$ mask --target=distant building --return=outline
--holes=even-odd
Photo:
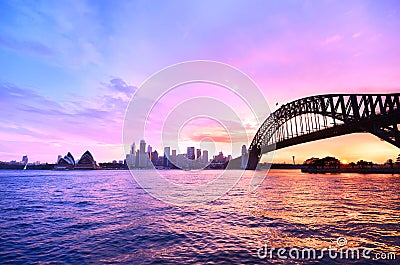
[[[59,158],[56,166],[55,167],[56,170],[71,169],[73,169],[75,166],[75,162],[74,158],[70,152],[68,152],[67,155],[62,158],[61,157]]]
[[[149,157],[147,153],[146,152],[146,144],[145,140],[141,140],[140,142],[140,146],[139,153],[137,154],[139,158],[138,161],[138,166],[136,167],[142,168],[146,168],[148,165]]]
[[[201,149],[196,149],[196,159],[199,160],[201,159]]]
[[[136,157],[135,153],[136,155],[135,148],[135,142],[132,143],[134,144],[132,144],[130,149],[130,153],[126,155],[126,162],[129,167],[134,167],[136,164]]]
[[[158,152],[155,150],[156,151],[152,152],[151,159],[151,161],[154,166],[158,166],[159,165],[158,163],[159,155],[158,157]]]
[[[147,164],[146,168],[147,167],[151,166],[152,156],[152,148],[149,144],[147,150],[148,160]]]
[[[146,145],[146,144],[145,140],[141,140],[140,143],[140,148],[139,152],[141,153],[145,153]]]
[[[195,160],[195,148],[193,147],[187,147],[187,158],[190,160]]]
[[[175,148],[173,151],[172,149],[171,160],[170,161],[174,164],[176,165],[177,158],[177,154]]]
[[[186,164],[187,160],[186,156],[184,155],[186,154],[178,154],[176,158],[176,165],[180,168],[181,168]]]
[[[21,161],[23,165],[29,164],[28,163],[28,157],[29,156],[25,155],[23,156]]]
[[[207,150],[203,150],[203,156],[202,157],[203,163],[208,163],[208,151]]]
[[[131,144],[130,154],[135,154],[135,142],[133,142],[132,146]]]
[[[98,167],[91,153],[87,150],[81,157],[75,165],[74,169],[95,169]]]
[[[165,147],[164,150],[164,167],[170,167],[170,147]]]
[[[226,157],[224,157],[222,150],[218,155],[214,156],[213,162],[216,163],[225,163],[226,161]]]
[[[242,145],[241,160],[241,169],[246,169],[247,165],[246,163],[247,161],[247,150],[246,145]]]

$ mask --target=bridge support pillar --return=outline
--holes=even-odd
[[[259,162],[261,155],[261,149],[257,147],[253,147],[253,148],[249,150],[249,155],[246,169],[251,170],[255,170]]]

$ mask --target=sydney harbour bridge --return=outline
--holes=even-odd
[[[248,151],[247,169],[255,170],[259,162],[262,154],[287,147],[308,142],[347,134],[364,132],[372,134],[400,148],[400,104],[399,99],[400,93],[392,94],[336,94],[318,95],[302,98],[283,105],[269,116],[261,126],[254,137]]]

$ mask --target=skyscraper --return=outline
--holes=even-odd
[[[135,154],[135,142],[133,142],[133,144],[131,146],[130,154]]]
[[[140,168],[144,168],[147,167],[149,158],[147,154],[146,153],[146,144],[145,140],[141,140],[140,143],[140,145],[139,154],[137,154],[139,157],[139,163],[138,167]]]
[[[194,160],[195,158],[195,148],[193,147],[187,147],[187,158],[191,160]]]
[[[145,140],[141,140],[140,143],[140,153],[145,153],[146,145],[146,144]]]
[[[196,159],[199,160],[201,159],[201,149],[196,149]]]
[[[134,167],[136,164],[135,147],[135,142],[132,143],[134,144],[132,144],[130,149],[130,153],[126,155],[126,162],[129,167]]]
[[[170,161],[174,164],[176,165],[177,159],[177,154],[175,148],[173,151],[172,149],[171,160]]]
[[[150,159],[151,161],[152,149],[151,145],[148,145],[147,152]]]
[[[22,162],[25,166],[28,162],[28,156],[26,155],[25,154],[22,158]]]
[[[241,169],[246,169],[247,165],[246,162],[247,164],[247,150],[246,145],[242,145],[241,160]]]
[[[169,167],[170,165],[170,147],[165,147],[164,150],[164,167]]]
[[[207,150],[203,150],[203,158],[202,156],[203,160],[203,163],[208,163],[208,151]]]

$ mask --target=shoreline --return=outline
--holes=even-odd
[[[335,174],[348,173],[369,174],[400,174],[400,168],[309,168],[306,167],[301,169],[302,174],[303,173],[318,174]]]

